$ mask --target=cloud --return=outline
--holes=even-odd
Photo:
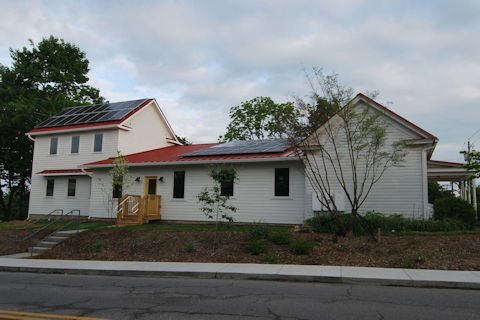
[[[458,151],[467,137],[477,130],[480,112],[476,106],[480,96],[479,64],[480,44],[476,40],[480,30],[480,21],[477,16],[480,6],[477,1],[340,1],[336,0],[324,1],[168,1],[57,1],[1,1],[0,28],[9,31],[0,33],[0,64],[10,63],[8,48],[17,48],[27,45],[27,38],[37,41],[52,34],[76,44],[87,53],[91,69],[90,80],[109,101],[146,97],[157,98],[175,130],[195,142],[215,141],[227,125],[229,109],[256,96],[270,96],[279,103],[291,99],[292,95],[304,96],[308,91],[303,70],[315,66],[323,67],[327,73],[338,73],[342,83],[359,91],[380,90],[380,102],[394,101],[389,107],[439,137],[440,141],[437,151],[447,160],[456,160]],[[449,145],[442,148],[442,141]]]

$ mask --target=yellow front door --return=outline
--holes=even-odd
[[[157,214],[159,211],[159,206],[156,195],[157,193],[157,177],[155,176],[148,176],[146,177],[145,178],[145,190],[146,202],[145,206],[146,212],[147,215],[152,214]]]

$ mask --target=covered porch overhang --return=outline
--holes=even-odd
[[[428,160],[427,165],[427,177],[429,182],[450,182],[453,187],[455,183],[458,187],[459,196],[471,204],[477,210],[476,186],[475,178],[472,178],[472,173],[465,168],[463,163],[450,162],[434,160]]]

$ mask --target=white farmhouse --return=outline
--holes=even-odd
[[[274,140],[184,145],[179,142],[155,100],[144,99],[117,103],[69,108],[41,123],[27,134],[35,141],[29,211],[29,217],[43,216],[55,211],[66,213],[76,209],[85,217],[114,219],[131,214],[133,209],[142,212],[144,221],[155,219],[174,221],[206,221],[205,217],[200,210],[197,196],[205,187],[213,185],[208,173],[210,166],[229,164],[237,170],[238,180],[222,188],[238,209],[234,219],[239,222],[256,222],[290,224],[299,224],[322,209],[312,192],[301,163],[286,141]],[[362,212],[373,210],[387,214],[402,214],[409,217],[429,217],[432,211],[428,199],[428,180],[451,181],[459,182],[462,197],[475,203],[473,185],[461,164],[430,160],[437,142],[436,137],[366,96],[358,94],[350,103],[359,108],[372,108],[381,114],[388,126],[388,141],[407,141],[407,155],[401,166],[389,168],[373,190],[362,208]],[[110,170],[119,151],[128,161],[129,180],[120,192],[125,196],[119,201],[118,190],[113,190]],[[335,196],[339,209],[348,211],[343,192],[339,189]]]

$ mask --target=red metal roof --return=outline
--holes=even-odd
[[[84,170],[80,169],[56,169],[52,170],[44,170],[40,172],[39,172],[36,174],[43,175],[73,175],[86,174],[86,172],[91,173],[91,170],[87,169]]]
[[[143,152],[127,155],[125,157],[129,164],[168,163],[176,162],[181,163],[205,161],[222,161],[241,160],[264,159],[285,158],[294,156],[294,152],[290,149],[281,152],[273,153],[240,154],[221,155],[197,156],[182,157],[182,155],[195,151],[218,145],[221,143],[209,143],[211,144],[178,145],[161,148]],[[115,158],[111,157],[100,161],[84,164],[85,167],[108,166],[112,164]]]
[[[427,162],[428,168],[464,168],[465,164],[463,163],[455,162],[451,162],[436,160],[428,160]]]

